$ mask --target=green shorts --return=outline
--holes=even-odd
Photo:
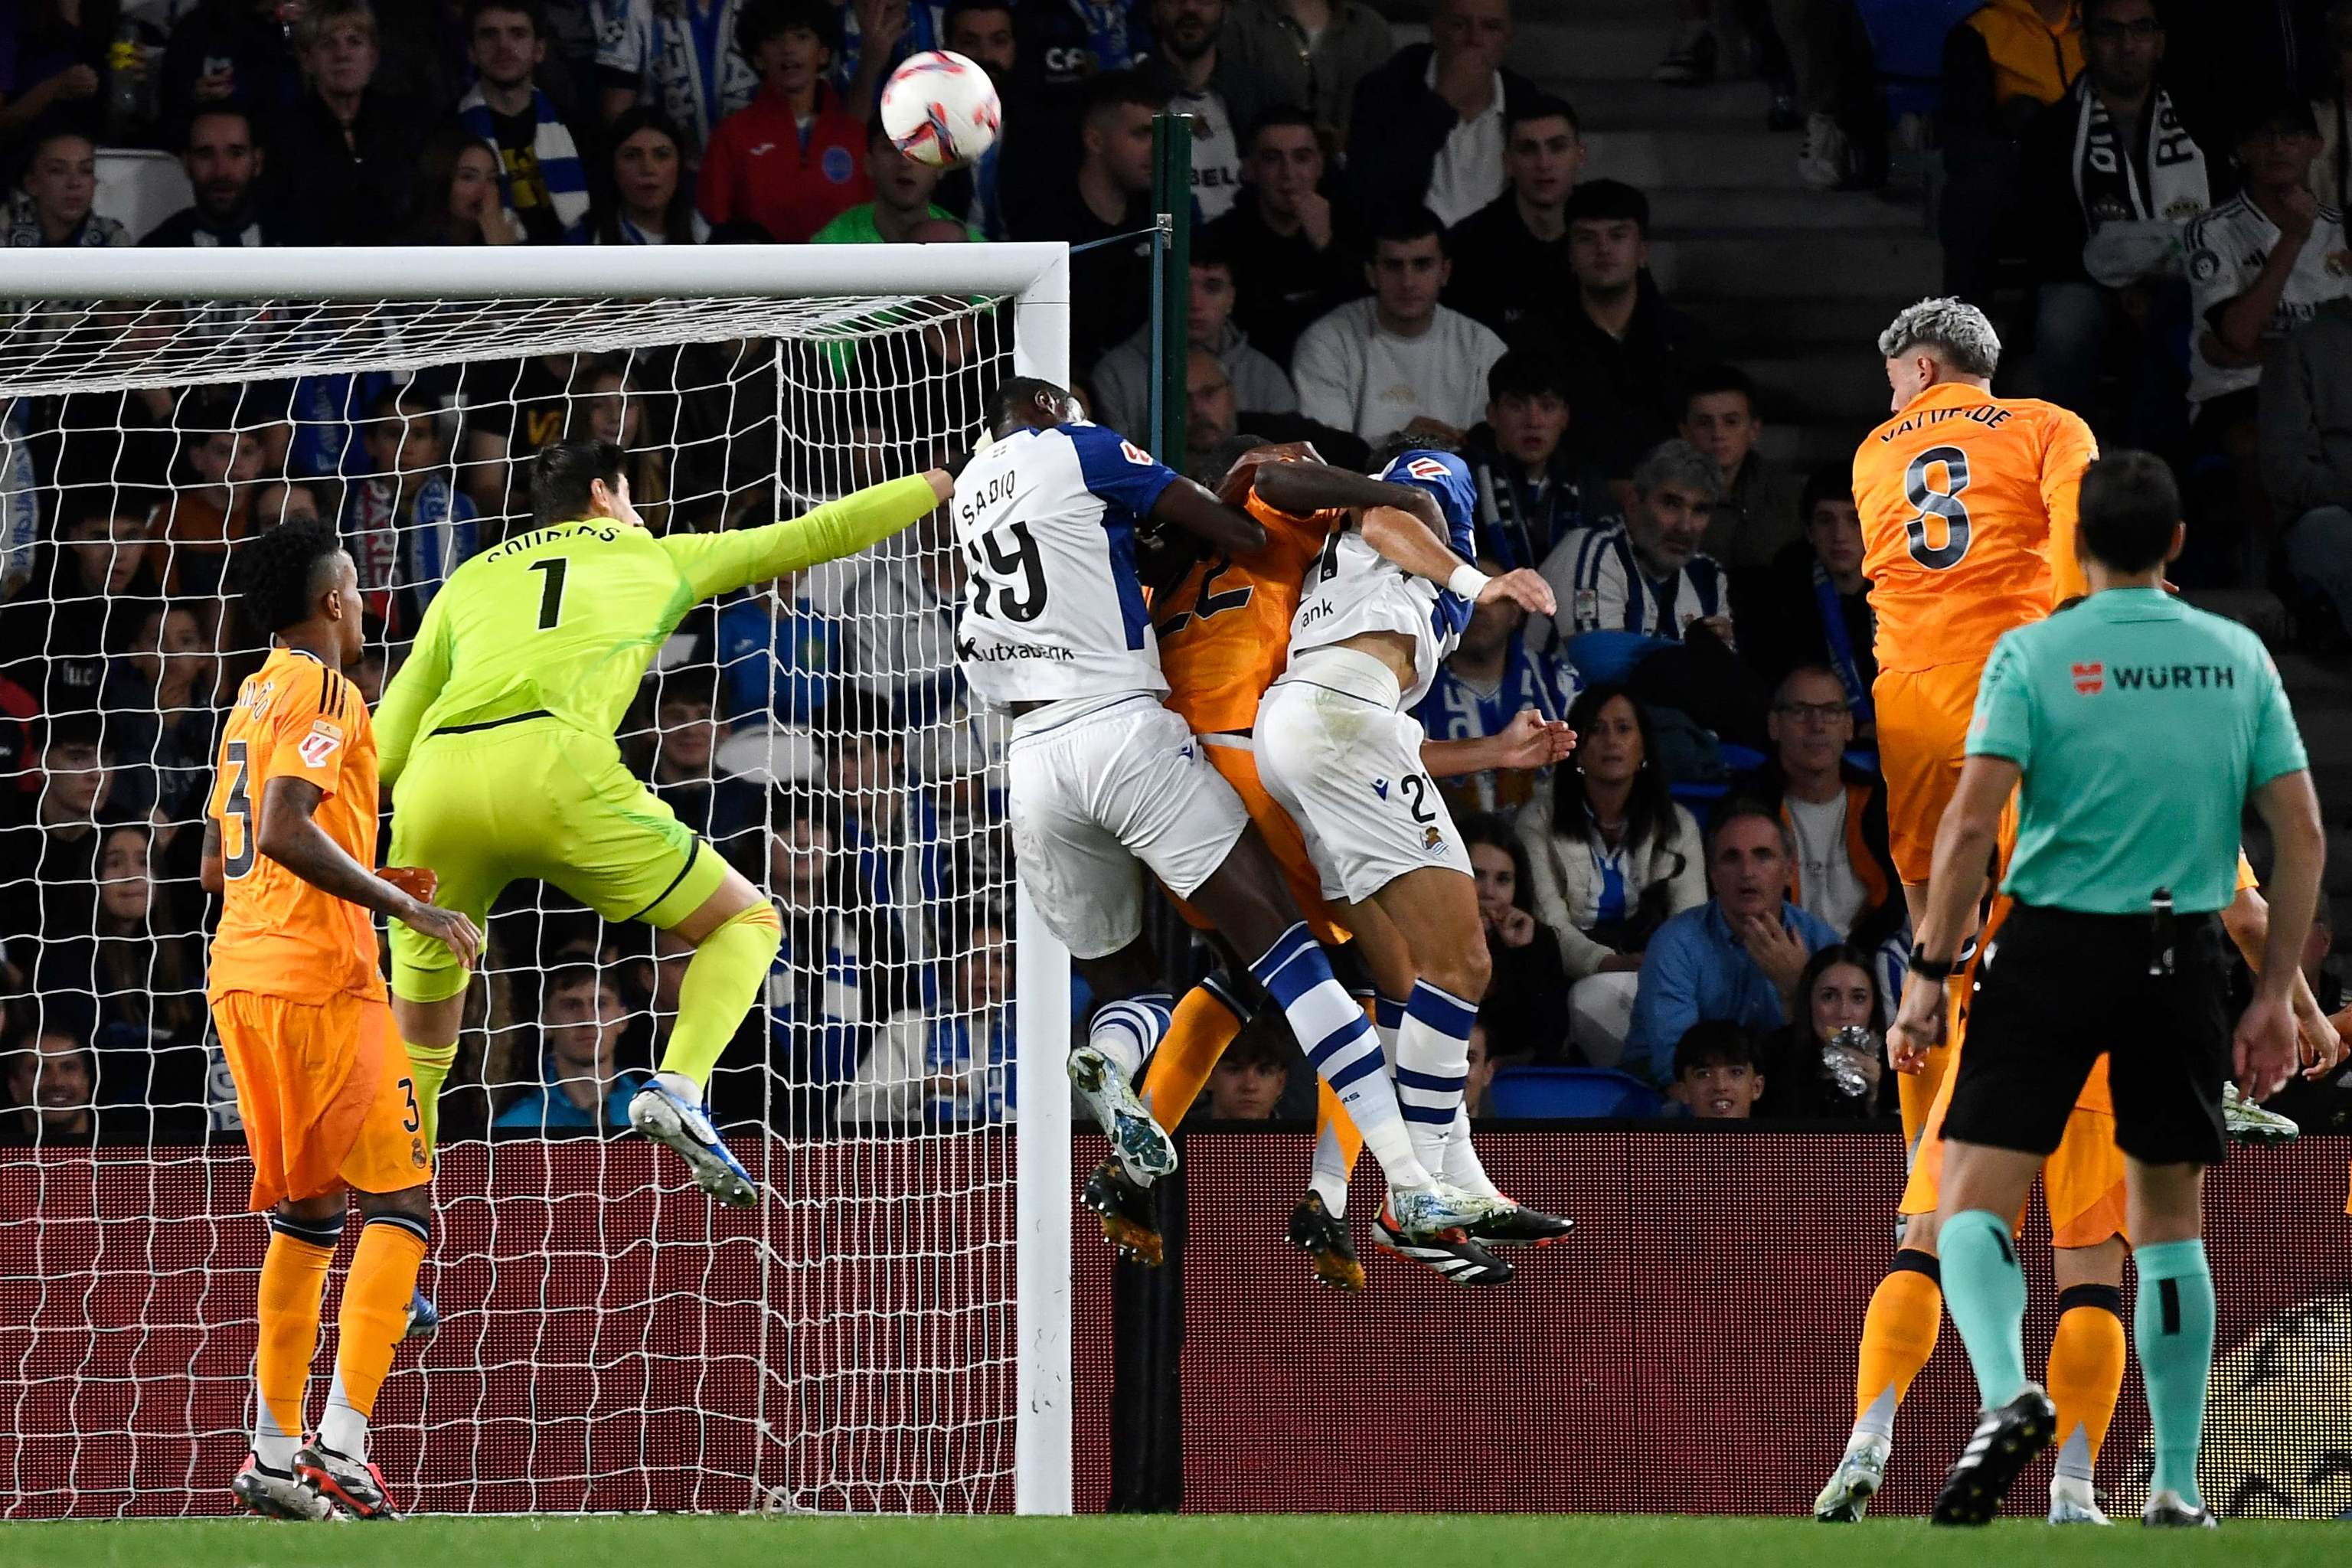
[[[439,878],[435,903],[467,913],[478,926],[510,880],[544,879],[610,921],[635,920],[666,929],[690,914],[719,887],[728,870],[724,861],[626,769],[611,738],[587,734],[551,718],[532,718],[483,729],[434,733],[417,748],[395,787],[390,865],[429,867]],[[393,991],[404,1000],[434,1003],[463,992],[468,977],[447,948],[394,921],[392,925]]]

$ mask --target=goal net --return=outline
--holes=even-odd
[[[0,614],[0,944],[6,989],[0,1139],[0,1518],[221,1513],[248,1438],[257,1275],[265,1246],[231,1084],[205,1008],[202,823],[221,716],[264,648],[233,602],[236,542],[295,516],[338,521],[369,608],[359,688],[377,699],[439,583],[470,553],[530,527],[529,459],[543,441],[593,435],[623,444],[635,505],[657,531],[762,523],[968,447],[1000,378],[1064,372],[1067,267],[1060,246],[673,250],[9,253],[0,266],[0,494],[7,597]],[[442,1116],[435,1240],[423,1277],[440,1330],[403,1348],[376,1409],[374,1456],[420,1511],[708,1510],[983,1511],[1066,1508],[1067,1131],[1066,969],[1018,907],[1003,813],[1002,738],[957,679],[951,633],[963,572],[942,512],[868,552],[697,608],[661,649],[618,738],[635,771],[778,904],[787,936],[765,993],[713,1078],[713,1111],[763,1191],[754,1211],[718,1210],[669,1154],[626,1132],[625,1108],[672,1026],[685,944],[597,919],[543,883],[517,883],[498,904]],[[310,1415],[334,1354],[331,1284]],[[1024,1215],[1024,1184],[1057,1200]]]

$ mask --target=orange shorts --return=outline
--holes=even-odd
[[[2054,1247],[2086,1247],[2126,1235],[2126,1160],[2116,1145],[2105,1058],[2102,1056],[2095,1065],[2065,1127],[2060,1145],[2044,1163],[2042,1177]],[[1940,1169],[1944,1148],[1941,1128],[1958,1075],[1948,1068],[1915,1151],[1899,1212],[1908,1216],[1935,1212],[1940,1201]],[[1956,1067],[1958,1047],[1948,1052]]]
[[[227,992],[212,1000],[215,1026],[237,1089],[238,1106],[255,1170],[251,1205],[256,1210],[334,1193],[341,1186],[373,1194],[394,1192],[424,1184],[432,1178],[431,1156],[420,1134],[421,1121],[409,1063],[383,1000],[342,994],[316,1005],[249,992]]]
[[[1349,941],[1352,933],[1338,922],[1323,897],[1321,878],[1307,852],[1300,830],[1265,789],[1259,777],[1254,751],[1237,736],[1201,735],[1203,754],[1208,763],[1234,789],[1281,868],[1291,897],[1319,942],[1334,945]],[[1213,930],[1213,923],[1171,892],[1169,899],[1190,925],[1202,931]]]
[[[1873,686],[1881,769],[1887,784],[1890,851],[1898,876],[1905,883],[1924,884],[1929,880],[1936,833],[1956,789],[1965,760],[1965,744],[1984,664],[1974,661],[1913,672],[1882,670]]]

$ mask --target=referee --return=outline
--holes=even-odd
[[[2152,455],[2124,450],[2091,466],[2082,482],[2078,543],[2091,594],[2070,609],[2003,636],[1981,678],[1961,781],[1937,835],[1925,919],[1890,1046],[1907,1054],[1941,1039],[1946,981],[1970,922],[2004,805],[2018,794],[2020,833],[2002,889],[2016,905],[1979,963],[1978,991],[1947,1120],[1939,1236],[1945,1298],[1979,1379],[1983,1412],[1934,1505],[1937,1523],[1982,1523],[2055,1430],[2053,1403],[2023,1373],[2021,1328],[2027,1293],[2010,1231],[2098,1055],[2108,1053],[2117,1144],[2127,1158],[2128,1226],[2139,1283],[2134,1328],[2154,1430],[2155,1469],[2144,1524],[2212,1526],[2195,1478],[2214,1330],[2214,1293],[2201,1243],[2201,1173],[2224,1156],[2221,1090],[2233,1068],[2223,947],[2215,913],[2231,904],[2242,805],[2252,799],[2277,845],[2267,949],[2255,996],[2234,1031],[2235,1081],[2257,1102],[2283,1085],[2297,1061],[2290,991],[2315,909],[2325,847],[2305,752],[2274,667],[2253,633],[2168,596],[2162,572],[2184,542],[2179,498],[2168,468]]]

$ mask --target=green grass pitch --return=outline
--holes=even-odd
[[[1853,1563],[1873,1568],[1979,1568],[2004,1562],[2053,1565],[2259,1563],[2263,1568],[2336,1567],[2352,1559],[2352,1525],[2270,1522],[2231,1523],[2218,1532],[2147,1532],[2128,1520],[2107,1531],[2004,1521],[1987,1531],[1936,1531],[1909,1519],[1831,1529],[1806,1520],[1578,1516],[1189,1516],[1170,1518],[864,1520],[784,1518],[411,1519],[395,1524],[307,1526],[257,1521],[50,1523],[0,1526],[0,1563],[69,1568],[531,1568],[541,1563],[572,1568],[859,1568],[944,1563],[961,1568],[1329,1568],[1335,1561],[1372,1566],[1403,1563],[1605,1563],[1610,1568],[1689,1568],[1699,1563],[1769,1568]]]

